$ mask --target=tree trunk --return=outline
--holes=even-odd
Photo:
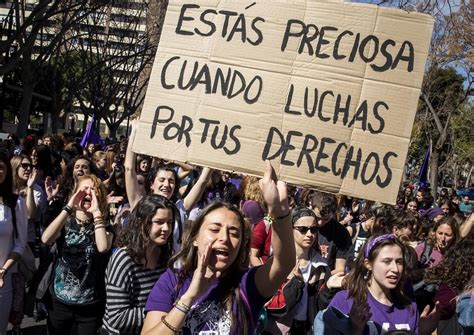
[[[34,88],[35,86],[31,70],[31,66],[24,66],[22,71],[23,89],[22,95],[22,99],[19,112],[19,122],[17,130],[17,135],[21,138],[26,137],[29,123],[29,117]],[[30,63],[29,61],[24,63]]]
[[[33,68],[31,58],[31,53],[26,55],[22,62],[21,75],[21,79],[23,83],[23,88],[21,104],[19,110],[19,120],[17,130],[17,136],[21,138],[26,137],[29,123],[29,116],[33,94],[33,92],[35,85],[33,72]]]
[[[52,113],[51,116],[51,130],[52,134],[57,134],[58,132],[58,126],[60,121],[59,114],[60,113]]]
[[[465,188],[467,188],[471,186],[471,180],[474,167],[472,165],[469,171],[468,175],[466,179],[465,186],[464,184]]]
[[[1,103],[2,101],[0,108],[0,129],[3,129],[4,115],[6,103],[5,104],[6,96],[6,91],[5,93],[6,87],[5,81],[6,79],[4,75],[3,77],[2,90]]]
[[[432,196],[433,196],[435,200],[437,196],[438,176],[439,161],[440,155],[440,149],[439,149],[435,146],[434,146],[431,153],[429,165],[430,171],[430,179],[429,177],[430,182],[431,192]]]
[[[118,127],[118,125],[117,123],[113,123],[108,126],[109,132],[109,138],[116,140],[116,135]]]
[[[454,188],[457,188],[457,186],[459,183],[459,165],[456,161],[454,164],[453,171],[453,184]]]

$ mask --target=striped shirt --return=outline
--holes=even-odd
[[[108,264],[106,275],[106,307],[101,334],[139,334],[143,325],[144,315],[144,307],[147,301],[148,296],[155,283],[166,268],[151,270],[136,264],[124,249],[118,249],[112,256]]]

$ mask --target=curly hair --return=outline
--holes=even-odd
[[[466,239],[457,243],[454,247],[449,249],[441,262],[436,266],[427,270],[426,270],[424,278],[426,282],[435,284],[446,283],[449,287],[457,289],[458,291],[462,291],[464,287],[468,284],[474,271],[474,240]]]
[[[246,200],[252,200],[256,201],[262,205],[266,204],[265,203],[263,198],[263,194],[259,186],[259,178],[252,176],[244,176],[241,181],[240,188],[241,199]]]
[[[448,246],[446,251],[448,250],[458,242],[460,238],[459,226],[456,220],[452,217],[446,217],[441,220],[435,223],[432,228],[429,234],[427,241],[429,244],[435,247],[437,246],[436,236],[436,232],[440,226],[444,224],[448,225],[451,229],[453,234],[453,237]]]
[[[141,198],[131,213],[129,223],[121,230],[116,243],[117,247],[126,248],[127,252],[135,263],[145,265],[147,261],[146,254],[147,247],[151,245],[150,234],[153,218],[159,209],[166,209],[172,212],[172,216],[170,234],[165,245],[160,247],[160,256],[159,267],[165,267],[171,256],[173,245],[173,232],[176,213],[175,206],[171,201],[160,195],[154,194],[150,194]]]

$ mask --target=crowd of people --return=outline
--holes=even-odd
[[[428,188],[420,189],[411,183],[403,184],[395,206],[287,185],[277,179],[270,161],[263,164],[263,179],[137,155],[130,149],[137,130],[133,124],[129,140],[100,146],[92,143],[83,148],[68,136],[48,135],[41,138],[29,136],[21,142],[12,135],[10,140],[1,143],[0,162],[0,335],[6,334],[9,322],[13,334],[20,334],[23,315],[32,315],[38,320],[46,319],[49,334],[259,334],[473,334],[474,249],[472,204],[468,198],[459,198],[452,189],[442,189],[436,200]]]

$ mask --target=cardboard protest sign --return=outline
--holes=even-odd
[[[158,50],[153,68],[133,150],[138,153],[255,175],[262,175],[264,160],[270,159],[280,179],[293,184],[394,204],[403,171],[434,21],[430,16],[371,5],[303,0],[245,2],[225,0],[210,0],[193,2],[172,0],[169,4]]]

